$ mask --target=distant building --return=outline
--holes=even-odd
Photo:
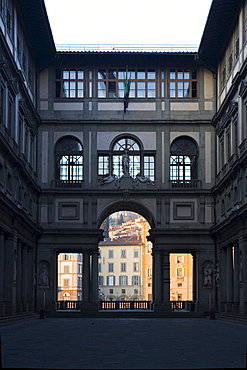
[[[173,253],[170,256],[170,276],[171,280],[170,287],[171,291],[170,296],[170,301],[193,301],[193,259],[191,255],[186,253],[182,254],[181,253],[177,254]]]
[[[74,253],[60,253],[58,256],[58,300],[60,301],[64,300],[65,301],[82,301],[82,254]]]

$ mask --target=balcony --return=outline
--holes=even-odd
[[[199,180],[170,180],[170,188],[175,189],[200,189],[201,187],[201,181]]]
[[[80,180],[70,180],[72,181],[64,180],[53,180],[52,183],[52,188],[59,189],[65,189],[78,188],[82,188],[82,181]]]

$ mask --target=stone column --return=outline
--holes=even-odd
[[[28,267],[27,274],[27,297],[28,309],[29,311],[33,311],[34,309],[34,251],[32,247],[30,247],[27,252],[27,263]],[[57,299],[56,297],[55,302]]]
[[[220,312],[225,310],[225,305],[227,301],[227,269],[226,254],[227,256],[226,248],[220,247],[219,248],[219,308]]]
[[[156,307],[162,303],[162,282],[161,255],[161,251],[159,250],[154,249],[153,253],[153,257],[155,265],[155,271],[153,271],[153,275],[154,291],[155,294],[154,295],[155,298],[154,305]]]
[[[239,312],[243,314],[247,314],[247,235],[243,235],[239,237],[239,249],[240,257],[239,264],[240,262],[239,271],[239,279],[240,295]]]
[[[226,260],[227,258],[226,263],[227,268],[226,275],[227,301],[226,306],[226,311],[231,311],[233,299],[233,261],[232,250],[232,246],[228,246],[226,252],[227,253]]]
[[[233,274],[234,272],[233,279],[233,283],[234,281],[233,287],[234,301],[233,310],[234,312],[238,312],[239,306],[239,246],[237,241],[234,245],[234,269]]]
[[[192,311],[193,310],[196,310],[196,306],[198,299],[198,253],[196,250],[193,254],[193,304],[194,302]]]
[[[17,272],[16,291],[16,298],[17,312],[22,312],[21,292],[22,280],[22,245],[21,241],[18,241],[17,246]]]
[[[23,246],[22,257],[22,272],[21,291],[21,298],[23,306],[23,312],[25,312],[28,310],[27,303],[27,264],[27,245],[25,245]]]
[[[5,310],[7,314],[14,314],[16,311],[16,256],[17,240],[16,235],[12,234],[7,237],[5,241],[4,262],[4,276],[5,280],[4,285],[4,292]]]
[[[4,287],[5,283],[4,274],[4,231],[0,231],[0,315],[4,315],[5,313],[4,294]]]
[[[83,282],[82,287],[83,285],[82,296],[82,302],[83,304],[91,302],[90,301],[90,258],[89,251],[83,251],[83,267],[82,265],[83,270],[82,279],[83,277]]]
[[[98,250],[92,252],[91,276],[90,293],[90,302],[97,305],[98,307]]]
[[[163,268],[163,301],[164,307],[166,310],[170,310],[170,269],[169,252],[164,250],[162,254]]]

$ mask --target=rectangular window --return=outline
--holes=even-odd
[[[107,155],[100,155],[98,158],[98,176],[99,178],[103,178],[109,176],[109,156]]]
[[[124,249],[125,250],[121,250],[121,258],[126,258],[126,250]]]
[[[126,272],[126,263],[121,263],[121,272]]]
[[[98,263],[98,272],[102,272],[102,264],[100,263]]]
[[[176,263],[184,263],[184,256],[176,256]]]
[[[129,98],[156,98],[156,74],[155,70],[149,70],[145,69],[141,70],[133,70],[127,71],[123,70],[103,69],[98,69],[98,98],[124,98],[125,92],[125,88],[126,76],[130,83]]]
[[[84,70],[68,69],[60,70],[62,69],[57,69],[56,72],[55,93],[55,97],[58,98],[83,98],[84,94]]]
[[[123,289],[121,290],[122,294],[126,294],[126,289]]]
[[[132,285],[140,285],[140,276],[132,276]]]
[[[103,276],[99,276],[99,285],[102,286],[104,281],[104,277]]]
[[[78,277],[78,287],[81,288],[82,288],[82,278],[80,277]]]
[[[108,263],[108,272],[114,272],[114,263]]]
[[[128,276],[119,276],[119,285],[124,286],[128,285]]]
[[[69,265],[65,265],[64,268],[64,273],[69,273]]]
[[[139,264],[140,263],[137,262],[133,263],[133,270],[134,272],[138,272],[139,270]]]
[[[70,282],[69,279],[63,279],[63,287],[69,287],[70,286]]]
[[[171,69],[170,72],[170,98],[196,98],[197,96],[197,70],[177,69]]]
[[[115,285],[115,276],[107,276],[107,285],[111,286]]]
[[[154,156],[150,156],[146,155],[144,157],[144,176],[149,178],[152,181],[154,181],[155,178],[154,173]]]
[[[139,250],[134,250],[134,258],[138,258],[139,256]]]
[[[182,268],[177,268],[177,273],[176,274],[177,278],[180,278],[184,277],[184,269]]]
[[[109,289],[109,294],[113,294],[114,290],[113,289]]]
[[[164,99],[165,95],[165,71],[161,71],[161,97],[163,97]]]
[[[114,250],[109,250],[108,253],[108,258],[114,258]]]

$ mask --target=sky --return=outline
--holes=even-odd
[[[116,45],[123,44],[190,45],[199,45],[207,19],[212,0],[153,0],[149,1],[137,0],[123,0],[125,1],[114,0],[45,0],[46,7],[50,24],[52,31],[55,44],[93,44],[97,45],[106,44]]]

